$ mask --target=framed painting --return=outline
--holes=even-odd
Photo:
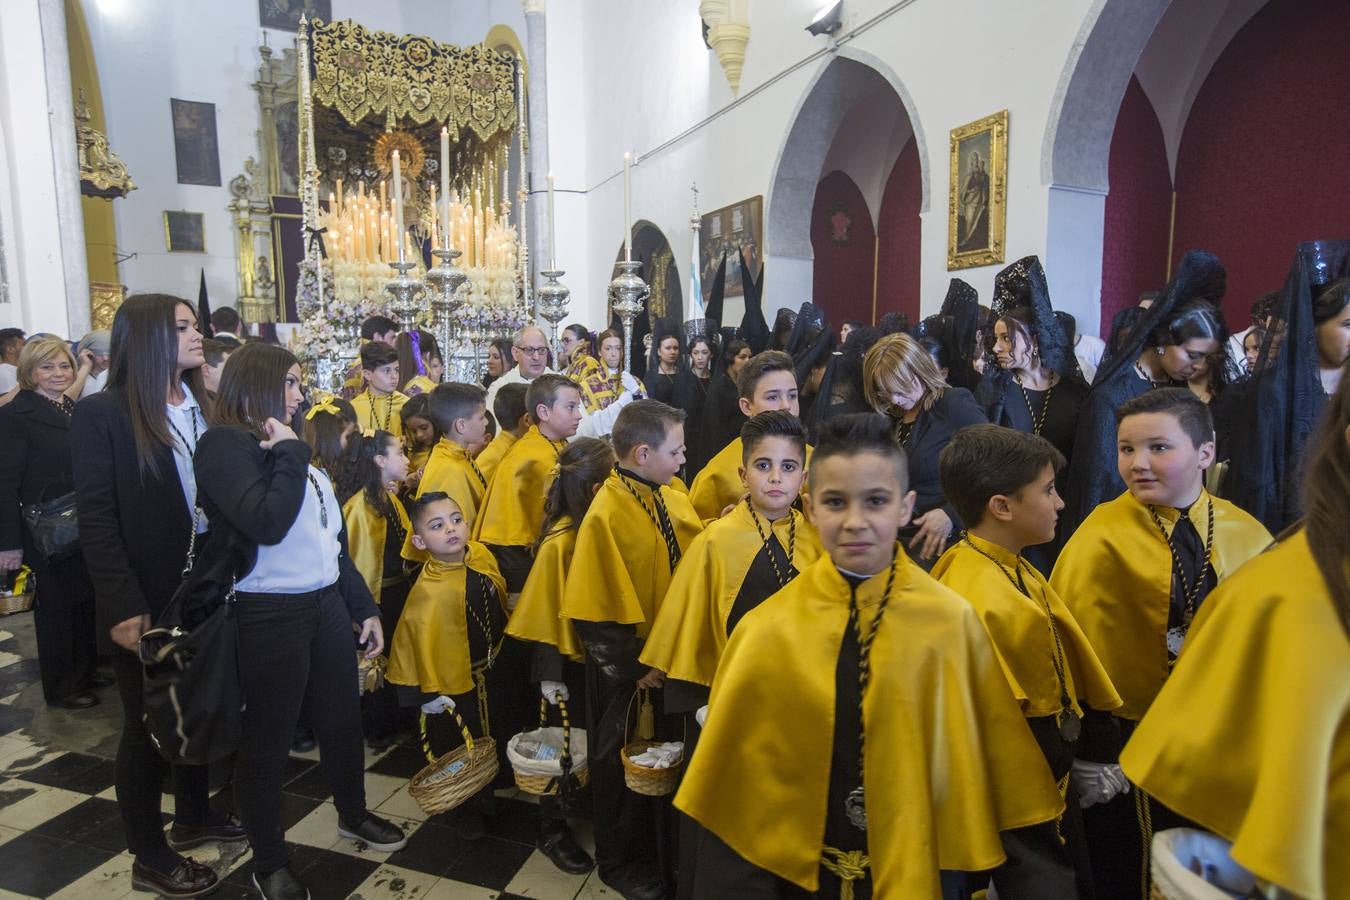
[[[760,247],[763,233],[763,196],[759,195],[702,215],[700,233],[700,270],[705,303],[710,298],[713,281],[723,253],[727,254],[727,264],[724,297],[743,296],[743,284],[738,249],[743,251],[747,265],[752,272],[757,272],[762,264]]]
[[[947,269],[954,270],[1004,262],[1005,249],[1008,113],[1006,109],[1000,112],[952,130],[950,134],[949,232]]]
[[[325,22],[332,21],[331,0],[259,0],[259,14],[261,27],[296,32],[301,14],[311,19],[318,18]]]
[[[204,234],[204,213],[181,211],[163,211],[166,245],[169,252],[181,253],[206,253]]]
[[[171,105],[178,184],[217,186],[222,185],[214,104],[172,98]]]

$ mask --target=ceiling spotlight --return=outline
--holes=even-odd
[[[842,22],[842,10],[843,0],[835,0],[821,8],[806,29],[811,35],[830,35],[840,29]]]

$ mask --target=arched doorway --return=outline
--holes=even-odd
[[[668,318],[680,323],[684,322],[682,291],[678,267],[669,241],[659,227],[647,220],[638,220],[633,227],[631,254],[633,259],[644,263],[638,273],[652,290],[644,310],[633,322],[633,337],[635,355],[631,369],[640,379],[645,372],[646,356],[642,339],[651,333],[651,322],[658,318]],[[606,315],[611,327],[620,325],[606,299]],[[615,264],[624,259],[624,249],[621,243],[617,250]]]
[[[929,203],[929,172],[922,130],[913,113],[914,103],[894,73],[874,56],[843,47],[819,71],[795,112],[775,165],[766,210],[766,267],[765,316],[771,321],[777,308],[815,299],[835,326],[847,318],[868,322],[893,309],[919,311],[919,217]]]

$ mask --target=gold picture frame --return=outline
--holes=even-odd
[[[163,216],[167,251],[174,253],[206,253],[206,247],[204,229],[204,213],[179,210],[171,211],[165,210]]]
[[[1005,262],[1005,248],[1008,118],[1008,109],[950,131],[949,227],[947,270],[955,270]]]

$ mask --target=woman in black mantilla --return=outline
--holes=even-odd
[[[686,463],[683,474],[686,483],[690,483],[712,453],[706,452],[703,432],[704,412],[715,376],[714,361],[719,355],[719,335],[716,330],[716,323],[706,318],[687,321],[684,325],[687,349],[685,372],[676,377],[675,391],[670,404],[685,411]]]
[[[684,360],[684,341],[681,328],[675,321],[662,318],[657,320],[653,329],[651,345],[644,380],[650,397],[672,405],[677,391],[677,383],[687,370]]]
[[[1170,284],[1130,329],[1129,336],[1101,367],[1080,411],[1074,442],[1074,455],[1061,482],[1066,506],[1060,517],[1060,546],[1100,502],[1116,497],[1126,489],[1116,470],[1116,433],[1115,410],[1126,401],[1155,387],[1185,386],[1197,367],[1213,354],[1220,353],[1228,335],[1217,305],[1226,289],[1226,271],[1216,256],[1204,250],[1191,250],[1184,256]]]

